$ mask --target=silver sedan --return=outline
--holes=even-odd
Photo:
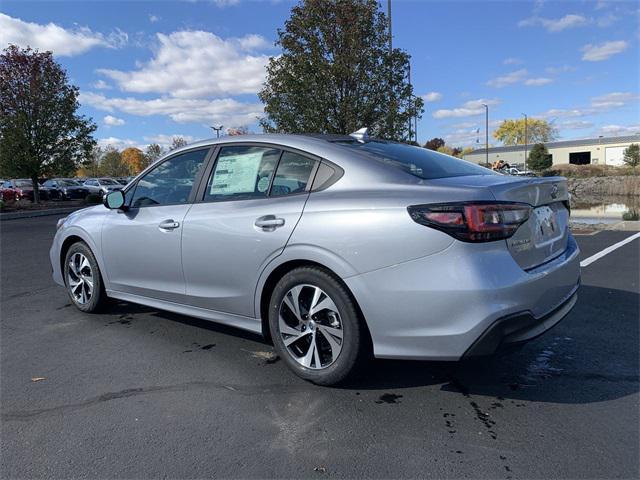
[[[418,147],[372,139],[361,133],[350,136],[258,135],[203,141],[172,152],[137,176],[123,191],[109,192],[102,205],[86,208],[60,220],[50,253],[55,282],[65,286],[73,303],[83,312],[95,312],[113,298],[214,321],[269,336],[278,354],[297,375],[325,386],[346,380],[369,355],[381,358],[452,360],[492,354],[504,344],[523,342],[546,331],[562,319],[575,304],[580,277],[577,246],[569,230],[569,200],[566,181],[561,177],[523,178],[498,175],[483,167]]]

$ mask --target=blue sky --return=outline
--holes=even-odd
[[[412,54],[412,78],[416,93],[426,99],[426,110],[418,126],[419,142],[442,136],[450,145],[473,146],[484,138],[484,103],[490,104],[490,132],[502,119],[519,117],[522,113],[554,121],[563,139],[640,133],[639,88],[639,15],[637,2],[579,1],[460,2],[456,1],[392,0],[394,44]],[[212,137],[209,125],[246,126],[259,133],[255,119],[262,107],[256,95],[264,78],[264,64],[279,51],[273,46],[277,29],[282,27],[294,2],[280,0],[139,1],[105,2],[89,1],[45,2],[4,0],[0,9],[0,37],[3,47],[10,43],[52,51],[81,92],[82,111],[98,124],[96,135],[101,144],[144,146],[153,141],[166,145],[175,134],[191,140]]]

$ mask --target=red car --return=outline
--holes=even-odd
[[[34,198],[33,185],[32,181],[28,179],[15,179],[5,181],[2,186],[2,199],[6,201],[12,199],[18,200],[23,199],[27,199],[33,201]],[[47,189],[40,188],[39,191],[41,200],[47,200],[49,195]]]

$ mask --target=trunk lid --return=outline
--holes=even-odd
[[[484,188],[490,191],[495,200],[526,203],[532,206],[533,210],[528,220],[520,226],[513,236],[505,240],[507,246],[515,261],[525,270],[534,268],[551,260],[564,252],[567,247],[569,231],[569,212],[568,208],[569,196],[566,179],[562,177],[516,177],[500,175],[483,175],[481,176],[455,177],[437,180],[436,183],[450,183],[457,186]]]

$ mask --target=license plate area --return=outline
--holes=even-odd
[[[558,223],[558,218],[557,211],[549,206],[542,206],[534,209],[534,213],[533,217],[534,223],[534,242],[537,247],[553,241],[562,236],[562,231]]]

